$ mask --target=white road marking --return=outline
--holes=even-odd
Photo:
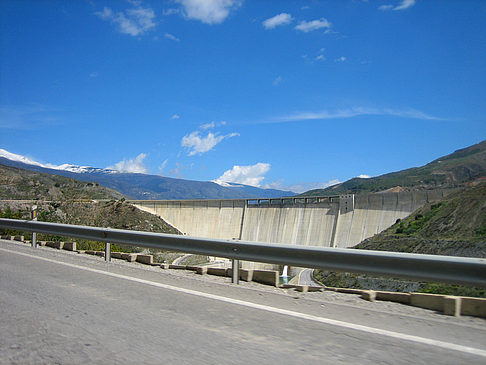
[[[448,350],[453,350],[483,357],[486,357],[486,350],[421,337],[381,329],[317,316],[302,313],[278,308],[245,301],[197,291],[137,278],[78,265],[58,261],[33,255],[0,248],[0,251],[2,251],[56,264],[74,268],[99,274],[139,283],[196,296],[233,304],[279,314],[325,324],[344,328],[383,336],[442,348]]]

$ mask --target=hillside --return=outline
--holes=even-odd
[[[486,257],[486,182],[453,194],[439,202],[422,207],[405,219],[398,222],[388,229],[358,244],[355,248],[362,249],[392,251],[475,257]]]
[[[72,179],[99,184],[124,194],[127,198],[143,200],[186,199],[238,199],[273,198],[297,195],[293,192],[271,189],[265,189],[239,184],[226,184],[229,186],[222,186],[213,182],[188,180],[138,173],[124,173],[113,170],[77,166],[66,164],[61,166],[68,169],[50,168],[37,164],[27,163],[19,155],[7,154],[6,150],[1,150],[5,156],[17,156],[16,161],[0,155],[0,165],[8,166],[52,175],[68,177]]]
[[[312,190],[302,194],[302,196],[318,196],[333,195],[364,192],[376,192],[388,190],[398,191],[461,187],[470,185],[486,179],[486,140],[475,145],[462,149],[458,150],[451,154],[437,159],[422,167],[416,167],[371,178],[366,179],[362,178],[354,178],[343,183],[331,186],[325,189],[320,189]]]
[[[66,177],[35,172],[8,166],[0,165],[0,200],[10,199],[39,200],[58,200],[81,199],[122,199],[124,195],[112,189],[105,188],[96,183],[79,181]]]
[[[38,219],[41,221],[125,229],[165,233],[181,234],[178,230],[168,224],[157,216],[139,210],[126,202],[122,194],[114,190],[103,187],[96,183],[79,181],[66,177],[34,172],[0,165],[0,216],[8,218],[19,218],[28,219],[32,202],[28,200],[35,200],[38,207]],[[106,201],[96,202],[102,199]]]
[[[399,220],[388,229],[358,244],[354,248],[359,249],[456,256],[486,258],[486,183],[482,183],[476,186],[464,189],[452,194],[440,201],[422,207],[403,220]],[[359,274],[332,272],[317,270],[315,274],[316,279],[329,286],[407,292],[415,291],[442,294],[486,297],[486,290],[479,288],[473,288],[443,284],[427,283],[369,276]]]

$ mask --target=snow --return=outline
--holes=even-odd
[[[3,157],[12,161],[20,162],[26,164],[33,165],[41,167],[72,172],[77,173],[91,173],[96,172],[115,173],[119,173],[119,171],[110,169],[105,169],[97,168],[86,166],[80,166],[66,163],[58,166],[50,164],[43,164],[31,159],[24,156],[12,153],[7,151],[3,149],[0,149],[0,157]]]

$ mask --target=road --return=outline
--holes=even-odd
[[[107,264],[101,258],[44,248],[33,249],[24,244],[0,241],[0,363],[43,364],[63,363],[118,364],[142,363],[151,364],[174,361],[184,364],[244,363],[297,364],[316,362],[323,364],[374,364],[378,363],[395,364],[486,364],[486,320],[469,317],[454,318],[395,303],[378,302],[370,303],[350,295],[338,295],[334,293],[298,293],[247,283],[241,286],[230,285],[228,278],[211,277],[160,269],[116,260]]]

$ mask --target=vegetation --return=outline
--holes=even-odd
[[[337,272],[329,272],[320,270],[316,270],[314,274],[314,278],[325,285],[331,287],[350,288],[368,290],[377,290],[401,292],[415,292],[475,297],[486,297],[486,289],[439,283],[418,282],[414,281],[398,279],[378,277],[353,273]]]
[[[457,192],[436,203],[427,205],[419,209],[403,220],[398,220],[393,226],[379,234],[363,241],[353,248],[360,249],[444,255],[486,258],[486,182],[473,187]],[[473,296],[486,297],[485,289],[434,283],[415,282],[397,279],[381,278],[359,274],[316,271],[315,275],[316,279],[329,286],[352,288],[409,292],[414,291],[439,294]]]
[[[181,234],[178,230],[168,224],[159,217],[140,210],[125,201],[124,196],[118,192],[101,186],[97,183],[79,181],[65,177],[34,172],[6,166],[0,165],[0,217],[16,219],[30,219],[30,210],[34,201],[38,208],[38,217],[39,221],[134,230],[174,234]],[[89,250],[104,250],[105,243],[82,240],[76,240],[78,249]],[[49,240],[53,241],[70,240],[70,238],[48,235],[38,234],[38,240]],[[123,251],[138,252],[142,249],[126,246],[112,245],[112,251]],[[10,230],[0,230],[1,235],[18,235],[21,233]],[[31,239],[31,233],[22,233],[26,239]]]
[[[57,200],[61,201],[70,200],[119,199],[124,198],[123,194],[111,189],[106,188],[101,186],[97,183],[80,181],[61,176],[39,173],[8,166],[0,165],[0,199],[7,200]]]
[[[391,251],[476,257],[486,257],[486,183],[455,193],[436,203],[427,205],[419,209],[408,217],[395,223],[392,227],[362,242],[354,247],[359,249],[382,250]]]
[[[174,234],[180,234],[179,231],[157,216],[144,212],[123,200],[112,200],[101,202],[74,201],[58,202],[38,202],[38,221],[114,228]],[[7,218],[22,219],[29,219],[31,202],[8,202],[2,201],[0,205],[0,215]],[[96,242],[77,239],[77,249],[86,250],[104,250],[105,244],[101,242]],[[143,249],[129,246],[117,245],[112,245],[112,251],[129,252],[139,252]],[[38,240],[62,241],[70,239],[64,237],[39,234]],[[15,235],[2,229],[1,235]],[[24,234],[25,238],[30,240],[30,234]],[[14,206],[14,211],[11,206]]]
[[[186,265],[193,266],[205,264],[209,262],[209,258],[208,256],[200,255],[191,255],[181,260],[180,263],[182,265]]]

